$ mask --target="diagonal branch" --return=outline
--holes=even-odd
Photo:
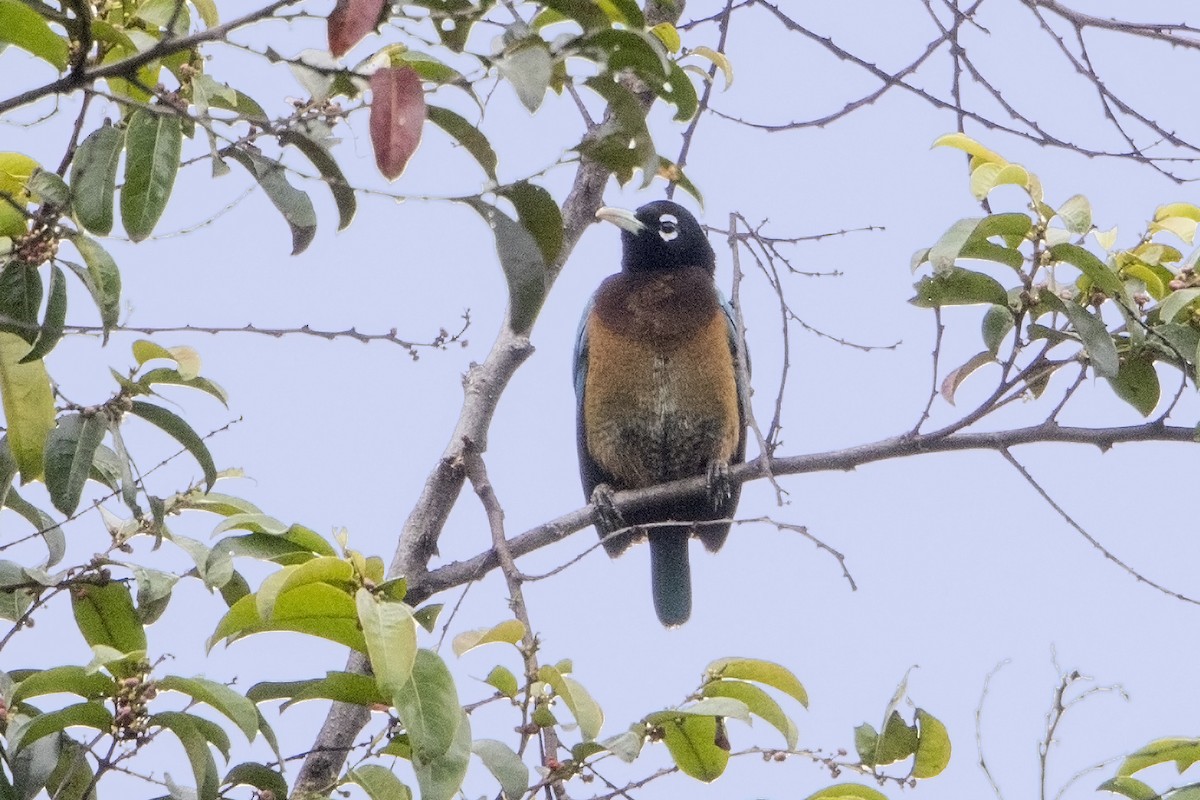
[[[186,36],[165,38],[157,44],[128,58],[94,68],[74,71],[56,80],[0,101],[0,114],[49,96],[63,95],[92,84],[97,80],[112,77],[128,77],[134,75],[139,68],[164,57],[190,49],[198,44],[224,41],[230,33],[238,29],[270,17],[283,8],[295,4],[301,0],[275,0],[262,8],[220,25]]]
[[[1116,444],[1151,441],[1189,443],[1195,441],[1195,429],[1189,426],[1171,426],[1156,422],[1134,426],[1103,428],[1068,427],[1050,421],[1029,427],[993,432],[967,432],[903,435],[835,451],[770,459],[760,459],[731,468],[730,480],[738,484],[774,476],[850,470],[875,462],[924,454],[980,450],[990,450],[1004,453],[1016,446],[1041,443],[1089,444],[1106,451]],[[409,583],[409,602],[420,602],[434,594],[479,578],[499,566],[499,557],[493,548],[471,558],[434,569]],[[509,540],[508,548],[514,559],[559,541],[595,522],[595,510],[589,505],[549,521]],[[705,477],[696,477],[638,490],[617,492],[613,498],[615,507],[622,513],[633,512],[703,491],[706,485]]]

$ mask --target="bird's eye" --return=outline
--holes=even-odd
[[[659,220],[659,230],[660,236],[663,240],[668,242],[674,240],[678,235],[678,220],[674,215],[668,214],[663,214]]]

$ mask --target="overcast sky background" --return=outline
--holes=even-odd
[[[1197,609],[1136,582],[1073,532],[994,452],[915,457],[841,473],[784,478],[789,504],[779,509],[767,482],[745,486],[739,517],[768,515],[797,524],[844,553],[859,590],[851,592],[836,562],[799,536],[764,525],[739,526],[716,557],[693,548],[694,616],[679,630],[664,630],[653,616],[645,547],[612,562],[597,550],[560,575],[525,587],[545,662],[568,658],[606,713],[604,736],[689,695],[708,661],[729,654],[771,659],[792,668],[811,694],[810,711],[784,700],[807,748],[853,750],[853,726],[878,722],[897,683],[911,665],[909,696],[947,724],[955,749],[948,772],[916,789],[921,798],[989,797],[975,747],[975,714],[986,675],[1002,662],[982,717],[986,758],[1008,799],[1037,791],[1038,746],[1060,666],[1127,690],[1095,697],[1066,716],[1050,762],[1051,792],[1080,770],[1162,736],[1195,734],[1200,704],[1195,687]],[[287,227],[258,191],[195,234],[110,246],[122,269],[127,324],[347,328],[425,340],[470,310],[469,344],[411,358],[395,345],[244,335],[159,335],[156,343],[197,347],[207,375],[229,389],[230,410],[197,393],[172,394],[200,432],[243,418],[210,443],[219,467],[242,467],[248,478],[219,488],[325,534],[346,526],[354,548],[390,559],[394,539],[453,428],[467,365],[485,358],[508,296],[488,230],[473,210],[449,203],[362,196],[354,224],[339,235],[329,193],[313,184],[322,227],[308,252],[292,259]],[[881,227],[794,247],[795,265],[840,276],[787,278],[788,296],[805,321],[839,339],[898,348],[863,352],[793,329],[792,381],[784,408],[784,455],[834,450],[905,432],[915,423],[929,393],[933,314],[911,306],[910,256],[961,217],[978,215],[960,153],[928,146],[955,126],[955,118],[897,90],[830,127],[769,135],[706,116],[693,144],[687,173],[706,195],[701,221],[723,228],[733,210],[782,237]],[[596,285],[619,265],[619,235],[611,226],[593,226],[575,251],[531,335],[536,352],[515,376],[499,407],[485,457],[512,535],[583,505],[576,464],[571,349],[580,311]],[[1124,446],[1104,455],[1090,447],[1034,446],[1016,454],[1083,526],[1145,575],[1181,593],[1200,595],[1192,490],[1195,454],[1188,446]],[[728,47],[737,80],[713,105],[734,115],[772,123],[827,114],[877,86],[869,76],[753,12],[736,15]],[[1002,82],[1006,95],[1056,134],[1095,148],[1121,149],[1090,89],[1061,58],[1022,3],[992,0],[964,39],[972,60]],[[340,648],[292,635],[267,635],[202,653],[224,604],[187,581],[150,633],[151,653],[175,656],[160,671],[239,682],[317,677],[345,663]],[[1041,175],[1051,206],[1083,192],[1102,230],[1117,224],[1127,247],[1160,203],[1198,200],[1195,188],[1175,186],[1144,166],[1044,149],[969,126],[968,133]],[[889,71],[908,64],[937,33],[920,2],[785,4],[802,22]],[[1172,125],[1186,125],[1197,54],[1105,36],[1089,40],[1108,85]],[[553,163],[580,135],[571,101],[551,95],[532,120],[504,84],[491,97],[484,128],[500,152],[502,180],[517,179]],[[363,114],[357,114],[336,153],[356,186],[414,196],[477,192],[484,176],[432,126],[403,178],[389,187],[374,171]],[[826,771],[802,759],[772,765],[747,756],[710,787],[673,775],[633,794],[640,798],[795,798],[834,782]],[[90,337],[65,340],[47,361],[52,374],[77,403],[99,402],[112,388],[106,369],[129,367],[133,334],[120,333],[104,349]],[[779,325],[768,286],[752,270],[743,291],[759,418],[770,420],[780,357]],[[250,183],[243,171],[213,182],[202,163],[184,171],[158,232],[193,227],[227,205]],[[64,613],[45,613],[3,653],[1,669],[88,661],[87,649]],[[302,91],[284,67],[217,47],[209,70],[281,115]],[[57,165],[73,119],[74,100],[43,126],[0,128],[0,145]],[[490,538],[480,506],[468,488],[442,534],[440,564],[485,550]],[[497,623],[508,616],[503,583],[495,573],[468,591],[449,633]],[[1062,419],[1077,424],[1134,425],[1137,413],[1091,379]],[[497,662],[519,672],[517,652],[491,646],[456,659],[446,646],[465,703],[489,695],[481,680]],[[291,54],[324,43],[324,27],[311,20],[266,26],[237,40]],[[943,365],[956,365],[979,350],[979,307],[947,311]],[[269,718],[293,754],[309,744],[326,707],[312,702]],[[1087,12],[1183,22],[1194,10],[1177,0],[1158,4],[1088,3]],[[595,532],[585,531],[519,562],[526,573],[544,573],[593,545]],[[475,737],[509,738],[517,717],[490,706],[473,721]],[[914,83],[947,98],[951,65],[942,52],[917,73]],[[769,726],[729,723],[733,748],[783,744]],[[0,57],[0,73],[37,83],[53,76],[11,49]],[[78,559],[100,548],[101,521],[92,514],[69,534]],[[646,191],[609,184],[607,204],[633,207],[663,195],[658,181]],[[199,471],[181,458],[153,479],[159,494],[181,488]],[[652,121],[661,154],[674,156],[681,130],[660,107]],[[173,443],[150,431],[134,446],[144,467],[173,451]],[[986,426],[1038,422],[1050,406],[1018,403]],[[193,513],[170,523],[180,533],[205,539],[218,519]],[[959,410],[986,395],[990,376],[983,371],[962,386]],[[190,783],[175,745],[155,745],[163,767]],[[1067,797],[1085,797],[1116,769],[1114,764],[1079,781]],[[69,323],[91,323],[95,315],[74,285]],[[472,798],[495,790],[477,762],[465,787]],[[542,181],[561,203],[571,180],[569,166]],[[716,235],[719,283],[729,290],[731,255]],[[1198,409],[1190,390],[1172,419],[1192,425]],[[690,0],[687,14],[702,18],[721,8],[716,0]],[[995,210],[1024,210],[1016,192],[993,195]],[[393,31],[364,41],[349,62],[396,38]],[[184,570],[185,559],[140,547],[134,561],[162,558]],[[714,26],[684,35],[686,45],[715,44]],[[435,100],[469,112],[461,93],[443,89]],[[654,758],[631,771],[609,766],[612,777],[649,774]],[[25,523],[5,513],[0,532],[13,536]],[[957,411],[938,399],[933,419],[950,421]],[[20,113],[28,121],[51,110],[45,103]],[[575,784],[573,797],[603,789]],[[97,102],[93,119],[116,111]],[[1170,770],[1149,781],[1167,787]]]

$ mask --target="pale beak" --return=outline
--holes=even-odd
[[[601,207],[596,211],[595,218],[611,223],[632,234],[636,235],[646,228],[645,224],[636,218],[634,212],[620,208],[610,207]]]

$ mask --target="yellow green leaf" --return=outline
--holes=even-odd
[[[951,755],[951,742],[944,724],[923,709],[917,709],[916,716],[919,734],[912,772],[912,777],[920,779],[931,778],[941,773],[948,765]]]
[[[650,29],[650,33],[658,39],[670,53],[675,54],[679,52],[681,45],[681,40],[677,29],[670,22],[663,22],[654,26]]]
[[[452,649],[457,656],[461,656],[473,649],[489,643],[507,643],[515,645],[524,637],[526,630],[523,623],[515,619],[508,619],[490,628],[472,630],[457,634],[452,643]]]
[[[0,42],[10,43],[52,64],[60,71],[64,70],[68,63],[69,50],[65,38],[55,33],[41,15],[31,7],[17,0],[0,0]]]
[[[705,46],[700,46],[690,50],[688,55],[696,55],[707,59],[717,66],[722,73],[725,83],[725,89],[730,88],[733,82],[733,71],[731,63],[725,55],[710,48]]]
[[[47,437],[55,425],[55,412],[50,380],[43,361],[38,360],[22,364],[21,359],[30,351],[30,344],[14,334],[0,331],[0,395],[2,399],[8,443],[24,483],[40,478],[43,472],[44,447]]]
[[[1200,223],[1200,207],[1190,203],[1181,202],[1162,205],[1156,209],[1154,220],[1157,221],[1171,217],[1184,217]]]
[[[945,146],[961,150],[982,162],[990,162],[1004,165],[1008,163],[1003,157],[962,133],[952,133],[941,136],[934,141],[931,147]]]

